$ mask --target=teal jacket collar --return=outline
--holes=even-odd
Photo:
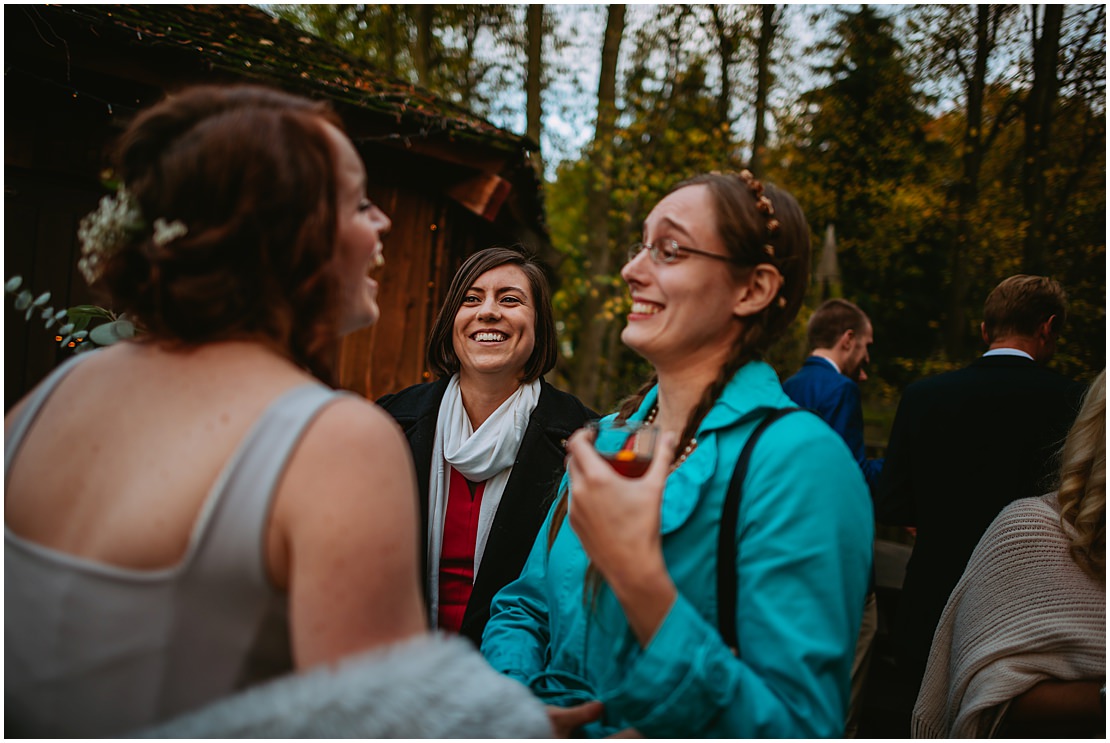
[[[687,521],[705,492],[718,483],[723,490],[731,477],[732,467],[747,436],[735,443],[722,444],[721,435],[724,431],[743,425],[750,430],[766,408],[797,407],[783,392],[777,375],[772,367],[763,362],[753,360],[737,371],[700,425],[696,435],[698,445],[685,461],[668,477],[664,492],[661,520],[664,535],[673,531]],[[638,410],[630,418],[634,420],[642,420],[656,403],[658,392],[657,385],[646,394]]]

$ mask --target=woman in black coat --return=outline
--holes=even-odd
[[[508,248],[489,248],[468,257],[453,280],[429,338],[428,363],[439,379],[385,396],[377,402],[399,422],[409,442],[417,471],[423,543],[424,589],[432,626],[462,634],[479,645],[494,593],[518,575],[563,475],[566,438],[596,414],[574,397],[547,384],[541,377],[554,366],[557,350],[550,289],[542,267],[530,257]]]

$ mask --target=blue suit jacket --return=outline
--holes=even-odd
[[[799,371],[783,383],[783,389],[796,404],[812,411],[828,423],[845,441],[861,469],[873,494],[883,465],[883,459],[868,459],[865,454],[862,407],[859,387],[855,382],[839,372],[825,359],[815,356],[810,356]]]

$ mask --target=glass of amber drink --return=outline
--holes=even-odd
[[[588,422],[587,427],[594,435],[596,451],[622,476],[634,478],[641,477],[650,466],[659,430],[656,424],[637,421],[618,421],[614,419],[604,419]]]

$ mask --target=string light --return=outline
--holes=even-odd
[[[93,102],[104,105],[108,115],[114,117],[117,108],[126,112],[137,113],[142,102],[136,98],[134,107],[109,100],[83,90],[79,90],[69,85],[17,68],[9,68],[5,70],[5,75],[13,72],[24,76],[38,83],[49,85],[66,92],[72,101]]]

